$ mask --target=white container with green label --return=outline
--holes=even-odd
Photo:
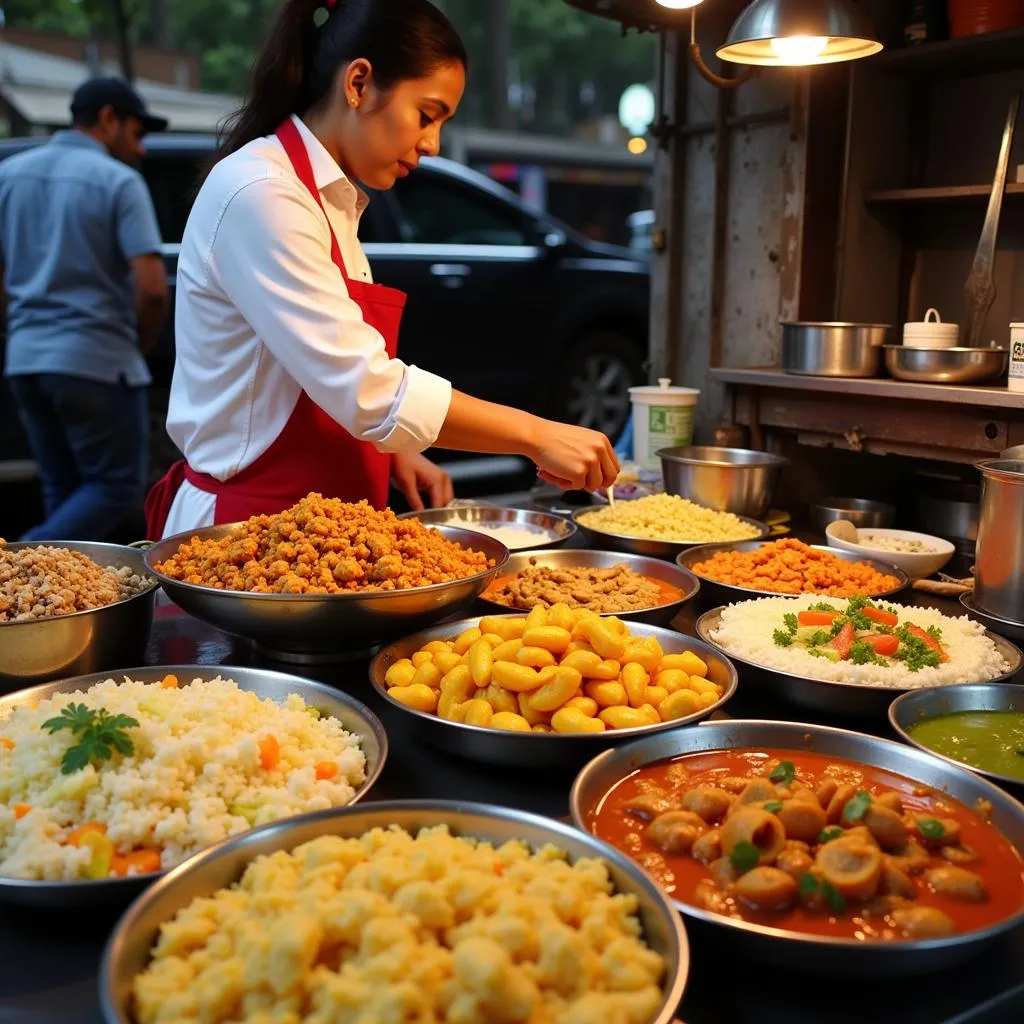
[[[1009,390],[1017,392],[1024,392],[1024,322],[1010,323],[1010,345],[1011,349],[1008,385]]]
[[[654,469],[661,468],[656,453],[662,448],[688,445],[692,444],[695,409],[700,390],[672,385],[669,378],[659,378],[657,386],[634,387],[629,389],[632,407],[634,461],[646,468]]]

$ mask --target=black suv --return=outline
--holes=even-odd
[[[650,269],[645,254],[593,242],[528,207],[514,194],[480,174],[446,159],[424,159],[419,170],[390,191],[376,195],[364,217],[360,233],[376,280],[406,291],[409,296],[400,339],[400,357],[449,378],[457,388],[481,397],[603,430],[615,440],[630,413],[628,387],[645,382]],[[165,245],[163,251],[173,289],[179,245],[201,168],[210,159],[214,140],[205,136],[165,134],[149,137],[142,169],[151,190]],[[173,334],[170,326],[149,359],[153,376],[154,474],[176,456],[162,428],[173,363]],[[12,411],[0,425],[0,459],[25,457]],[[40,143],[39,139],[18,139],[0,143],[0,159]]]

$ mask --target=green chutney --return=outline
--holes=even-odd
[[[914,740],[933,751],[977,769],[1024,781],[1024,711],[972,711],[945,714],[921,720],[906,730]]]

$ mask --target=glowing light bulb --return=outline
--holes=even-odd
[[[672,9],[686,9],[695,7],[703,1],[701,0],[656,0],[661,6]]]
[[[647,151],[648,146],[646,140],[642,137],[637,136],[629,139],[627,143],[627,148],[630,153],[634,155],[640,155]]]
[[[828,45],[828,37],[801,36],[772,38],[770,42],[773,53],[785,62],[795,64],[814,63]]]

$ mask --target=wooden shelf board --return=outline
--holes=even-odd
[[[905,77],[961,77],[1021,69],[1024,50],[1024,26],[1005,31],[887,50],[867,60],[864,67],[872,67]]]
[[[869,204],[904,204],[988,200],[992,190],[991,184],[979,185],[951,186],[873,190],[865,193],[865,202]],[[1005,196],[1011,197],[1024,195],[1024,184],[1008,183]]]

